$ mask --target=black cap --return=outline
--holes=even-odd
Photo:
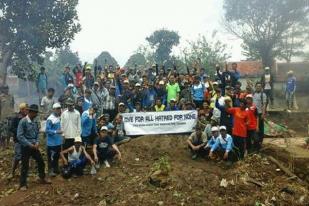
[[[29,105],[31,106],[27,109],[30,111],[38,113],[39,111],[39,106],[35,104],[31,104],[33,105]]]

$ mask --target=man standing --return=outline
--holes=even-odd
[[[258,82],[255,86],[255,91],[253,95],[253,102],[255,105],[257,109],[258,117],[258,123],[257,121],[258,127],[258,140],[259,141],[255,142],[254,149],[255,147],[258,151],[260,149],[263,141],[264,135],[264,120],[266,113],[267,101],[267,97],[265,93],[263,92],[262,88],[262,84]]]
[[[66,66],[63,73],[61,77],[61,81],[63,85],[64,88],[66,88],[71,80],[72,83],[74,81],[73,77],[70,73],[70,67]]]
[[[99,116],[101,115],[103,111],[102,107],[103,101],[103,94],[106,95],[107,95],[108,92],[106,88],[104,86],[101,91],[99,82],[95,82],[94,85],[93,89],[90,91],[92,92],[91,95],[91,100],[95,106],[96,105],[98,108],[98,110],[97,115]],[[104,89],[104,93],[103,91]]]
[[[293,109],[294,109],[294,100],[296,88],[296,78],[293,71],[290,71],[286,74],[288,74],[288,77],[286,83],[286,92],[285,90],[287,106],[288,110]]]
[[[88,110],[84,111],[81,117],[81,124],[82,131],[81,135],[84,146],[87,148],[87,145],[93,145],[94,140],[96,136],[97,129],[96,126],[96,114],[97,108],[93,106],[91,106]]]
[[[64,111],[61,115],[61,131],[63,131],[63,135],[65,139],[64,141],[63,148],[64,150],[74,145],[74,141],[75,137],[79,137],[81,133],[81,123],[80,114],[74,107],[74,100],[72,99],[68,99],[66,103],[66,104],[68,107],[68,109]]]
[[[270,105],[273,106],[273,97],[272,93],[273,85],[273,76],[270,71],[270,69],[269,67],[265,67],[265,72],[261,79],[262,87],[263,85],[264,93],[266,94],[267,98],[267,105],[270,101]]]
[[[37,123],[34,122],[34,119],[38,116],[39,109],[38,105],[31,105],[29,108],[29,112],[27,116],[22,119],[19,123],[17,133],[17,138],[21,146],[21,157],[22,163],[20,181],[20,190],[27,190],[27,178],[29,166],[29,161],[30,157],[34,158],[37,163],[38,170],[40,179],[40,183],[45,184],[50,184],[50,182],[45,179],[45,165],[41,154],[39,148],[39,129]]]
[[[53,105],[55,102],[53,97],[54,97],[55,90],[53,88],[49,88],[47,94],[47,96],[45,96],[42,98],[41,105],[40,105],[45,114],[46,118],[43,119],[45,119],[52,113],[53,109]]]
[[[25,103],[21,103],[19,106],[19,112],[12,120],[12,122],[10,130],[13,136],[14,146],[14,156],[12,166],[12,172],[10,178],[13,178],[15,175],[15,170],[16,170],[18,165],[21,160],[21,146],[17,138],[17,131],[19,123],[21,119],[27,116],[28,112],[28,105]]]
[[[45,69],[46,68],[42,67],[40,68],[40,72],[37,78],[37,89],[39,96],[39,101],[41,101],[42,97],[46,95],[47,88],[47,84],[48,80]]]
[[[48,164],[49,176],[53,177],[60,173],[58,164],[61,150],[62,138],[61,133],[62,135],[60,120],[61,111],[61,107],[60,103],[55,103],[53,106],[53,112],[47,119],[46,125],[46,129],[47,143],[46,141],[47,146]]]
[[[178,83],[175,82],[175,77],[172,75],[171,77],[170,75],[169,82],[166,86],[167,96],[167,103],[170,103],[170,100],[173,99],[177,101],[179,100],[180,87],[179,87]]]

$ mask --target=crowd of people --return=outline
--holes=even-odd
[[[127,142],[131,139],[126,134],[122,120],[122,113],[156,111],[154,112],[185,110],[197,110],[198,114],[197,124],[187,142],[192,154],[192,160],[204,155],[214,159],[221,158],[230,162],[244,158],[245,154],[260,150],[263,141],[264,131],[264,120],[268,102],[272,102],[272,96],[271,92],[272,80],[269,76],[269,68],[265,68],[265,75],[255,84],[248,82],[246,87],[243,91],[237,64],[233,63],[231,68],[222,69],[218,64],[216,68],[216,74],[212,78],[206,74],[204,69],[196,69],[192,72],[180,73],[176,69],[166,70],[155,65],[146,70],[136,70],[108,67],[97,67],[93,70],[90,66],[77,65],[71,72],[71,67],[66,67],[60,78],[63,85],[63,94],[55,94],[55,89],[49,86],[45,69],[43,66],[37,80],[37,87],[40,98],[40,105],[22,103],[19,107],[20,111],[14,119],[11,129],[14,137],[15,149],[12,172],[13,177],[19,162],[21,162],[20,186],[23,190],[27,189],[27,178],[30,156],[36,160],[41,184],[47,184],[51,183],[45,178],[45,165],[39,147],[39,125],[35,119],[40,119],[47,122],[42,131],[45,137],[48,168],[48,174],[53,177],[61,173],[65,178],[82,175],[88,162],[91,167],[92,175],[101,166],[110,167],[110,163],[116,159],[121,160],[122,155],[117,145]],[[60,171],[59,162],[60,157],[64,166]],[[288,89],[295,92],[291,85]]]

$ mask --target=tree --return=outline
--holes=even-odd
[[[125,65],[126,68],[132,68],[145,67],[146,63],[146,60],[143,54],[139,53],[134,53],[136,54],[131,55],[127,61]]]
[[[151,36],[150,36],[145,39],[150,43],[151,48],[155,49],[154,56],[155,62],[159,64],[164,64],[164,62],[170,60],[170,56],[173,47],[178,45],[180,37],[177,32],[164,29],[163,29],[155,31]]]
[[[294,25],[293,27],[289,29],[289,31],[285,34],[284,35],[280,45],[281,51],[278,56],[279,59],[282,59],[289,63],[291,62],[293,56],[294,57],[299,56],[303,56],[304,54],[304,50],[306,43],[309,39],[309,27],[303,27],[296,29]]]
[[[236,36],[243,40],[243,47],[245,55],[252,59],[261,59],[264,66],[271,66],[274,59],[284,52],[284,40],[286,36],[291,30],[291,28],[295,28],[294,32],[298,32],[304,28],[308,28],[309,10],[309,6],[306,1],[298,0],[224,0],[225,20],[225,25],[227,30]]]
[[[55,56],[56,55],[55,63],[54,67],[56,67],[62,71],[64,71],[63,70],[65,66],[69,66],[71,68],[75,67],[77,64],[81,63],[81,62],[77,53],[72,51],[69,46],[64,46],[66,47],[56,50]]]
[[[117,67],[118,65],[118,64],[114,57],[112,57],[110,53],[106,51],[103,51],[95,60],[98,66],[99,65],[100,65],[104,67],[110,65],[114,66],[112,67]],[[95,66],[95,63],[94,64]]]
[[[2,74],[3,83],[6,84],[7,68],[11,65],[14,73],[21,77],[22,77],[26,74],[32,74],[36,72],[32,71],[34,62],[43,63],[43,55],[47,48],[59,48],[70,43],[76,33],[81,30],[78,21],[76,7],[78,3],[78,0],[63,1],[64,0],[22,0],[0,0],[0,47],[1,55],[0,70]]]
[[[199,37],[196,41],[192,41],[188,42],[190,46],[186,48],[182,51],[183,55],[182,59],[187,65],[187,66],[195,68],[199,67],[200,68],[204,68],[209,72],[215,71],[215,65],[217,64],[221,64],[227,60],[230,56],[227,45],[223,43],[219,40],[217,38],[217,33],[215,30],[212,35],[212,37],[213,41],[209,41],[205,36],[199,36]]]

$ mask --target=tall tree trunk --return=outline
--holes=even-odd
[[[6,85],[7,81],[7,70],[11,60],[13,52],[11,51],[6,51],[8,52],[4,52],[2,56],[2,61],[0,61],[0,69],[2,82],[1,83],[2,85]]]

